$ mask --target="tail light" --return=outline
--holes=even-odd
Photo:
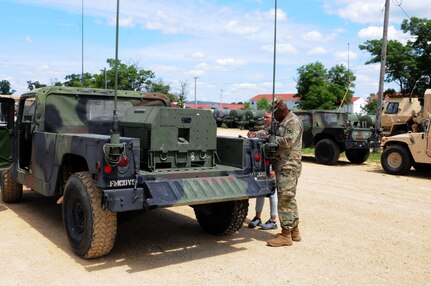
[[[271,161],[267,160],[265,161],[266,167],[267,168],[269,168],[270,164],[270,162]]]
[[[118,164],[119,167],[126,167],[129,163],[129,159],[126,155],[122,155]]]
[[[260,153],[256,153],[254,158],[255,160],[255,161],[259,162],[261,159],[261,154]]]
[[[105,174],[110,174],[112,171],[112,167],[110,165],[106,165],[103,170]]]

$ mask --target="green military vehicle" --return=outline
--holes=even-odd
[[[318,163],[329,165],[335,164],[339,160],[340,153],[345,152],[347,158],[351,163],[360,164],[366,161],[369,157],[371,144],[370,140],[372,133],[372,127],[355,127],[349,126],[347,113],[330,111],[311,110],[292,111],[301,119],[304,127],[303,136],[303,148],[315,148],[315,157]]]
[[[117,231],[117,213],[138,210],[151,210],[156,208],[188,205],[193,207],[198,222],[205,231],[219,235],[227,235],[236,231],[242,226],[247,214],[249,198],[271,195],[274,190],[274,181],[268,175],[264,150],[265,141],[258,139],[216,137],[216,123],[209,110],[171,108],[168,98],[162,94],[130,91],[119,91],[116,97],[113,90],[54,87],[45,87],[22,95],[19,102],[17,119],[14,124],[12,99],[0,99],[3,123],[0,127],[0,157],[3,170],[1,180],[1,196],[4,203],[12,203],[20,201],[23,195],[23,185],[45,196],[56,197],[62,204],[63,221],[68,239],[72,249],[77,255],[86,258],[98,257],[109,253],[113,247]],[[117,129],[120,134],[110,132]]]

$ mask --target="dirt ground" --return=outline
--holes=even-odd
[[[303,240],[290,247],[274,248],[267,247],[265,241],[278,232],[246,228],[254,213],[255,200],[250,200],[249,214],[243,228],[233,235],[226,237],[213,236],[204,232],[197,223],[191,208],[183,207],[156,210],[122,219],[119,225],[116,243],[112,252],[103,258],[88,260],[79,259],[70,250],[62,223],[61,209],[55,202],[30,191],[25,191],[23,201],[17,204],[0,204],[0,285],[212,285],[430,285],[431,277],[431,185],[430,174],[420,174],[412,171],[406,176],[392,176],[384,173],[379,164],[367,163],[357,166],[340,160],[334,167],[316,164],[313,157],[304,158],[302,175],[299,182],[297,198],[300,212]],[[266,200],[263,220],[269,217],[269,202]],[[230,130],[234,136],[244,131]]]

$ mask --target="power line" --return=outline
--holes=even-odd
[[[410,19],[410,17],[402,7],[401,4],[402,6],[402,0],[399,0],[399,2],[398,4],[396,0],[393,0],[393,3],[401,9],[408,19]]]

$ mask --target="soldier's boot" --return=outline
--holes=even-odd
[[[299,227],[297,226],[292,229],[291,234],[292,241],[298,242],[302,240],[302,238],[300,234]]]
[[[292,240],[291,233],[288,229],[282,228],[282,232],[281,234],[277,234],[274,238],[267,241],[268,246],[276,247],[285,246],[290,246],[293,244]]]

